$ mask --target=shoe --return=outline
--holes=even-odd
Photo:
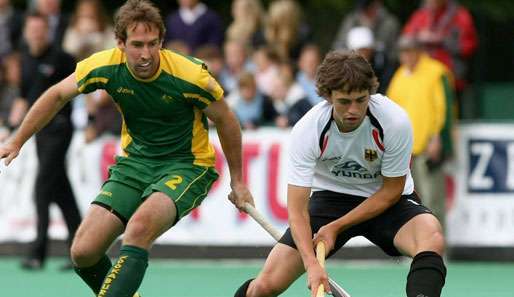
[[[41,270],[43,267],[43,261],[35,258],[26,258],[28,259],[24,259],[21,263],[21,268],[27,270]]]

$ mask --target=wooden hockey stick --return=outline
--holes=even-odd
[[[257,209],[250,204],[245,202],[245,211],[264,229],[277,241],[281,238],[282,234],[257,211]],[[329,277],[329,284],[332,292],[332,296],[337,297],[352,297],[344,289],[333,280]],[[323,244],[323,263],[325,257],[324,244]],[[319,254],[319,252],[316,253]],[[319,288],[318,291],[319,294]]]
[[[316,248],[316,257],[318,261],[323,268],[325,268],[325,246],[324,242],[321,241],[317,243]],[[316,297],[325,297],[325,292],[324,285],[322,284],[320,284],[317,291]]]

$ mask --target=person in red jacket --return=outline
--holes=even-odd
[[[424,6],[415,11],[406,24],[403,30],[403,34],[413,36],[424,45],[425,50],[434,58],[442,62],[454,73],[456,80],[456,88],[458,93],[462,92],[466,85],[467,66],[469,60],[474,53],[478,45],[477,33],[471,15],[467,9],[452,0],[424,0]]]

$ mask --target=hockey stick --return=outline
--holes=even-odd
[[[316,257],[321,266],[321,267],[325,268],[325,245],[323,241],[321,241],[317,243],[316,248]],[[320,284],[317,291],[316,297],[325,297],[325,293],[324,286],[323,284]]]
[[[281,238],[281,233],[273,226],[249,203],[245,203],[245,211],[264,229],[277,241]],[[332,296],[337,297],[352,297],[344,289],[333,280],[329,277],[329,284],[332,292]],[[323,251],[322,255],[324,260],[324,251]],[[322,248],[324,249],[324,244]]]

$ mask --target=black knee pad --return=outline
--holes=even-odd
[[[407,279],[406,293],[408,297],[425,296],[436,297],[440,296],[442,288],[445,284],[446,272],[447,272],[442,257],[438,254],[432,251],[425,251],[416,255],[412,261],[410,270]]]
[[[234,297],[246,297],[246,293],[250,283],[254,280],[253,278],[244,282],[238,289],[235,293]]]

